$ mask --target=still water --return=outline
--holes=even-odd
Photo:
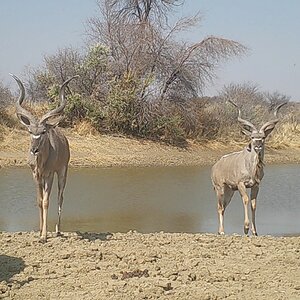
[[[210,167],[153,167],[149,168],[124,168],[70,169],[65,194],[62,219],[62,231],[123,232],[130,230],[136,230],[140,232],[154,232],[158,231],[173,232],[203,232],[216,233],[218,225],[216,207],[216,200],[210,179]],[[300,231],[300,196],[299,165],[267,165],[265,169],[265,176],[262,182],[258,198],[257,219],[258,234],[285,235],[298,235]],[[35,202],[35,189],[30,169],[0,169],[0,231],[23,231],[38,230],[38,209]],[[240,196],[236,193],[225,213],[225,232],[243,234],[243,208]],[[51,197],[49,215],[49,231],[54,231],[57,213],[56,186],[55,180]]]

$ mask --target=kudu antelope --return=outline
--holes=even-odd
[[[219,220],[219,225],[218,234],[224,234],[224,213],[226,208],[230,202],[235,191],[238,190],[242,198],[244,207],[244,233],[248,235],[249,227],[248,207],[249,199],[247,192],[247,188],[251,188],[250,199],[252,215],[251,230],[253,235],[257,235],[255,220],[256,202],[259,189],[259,185],[264,175],[263,169],[264,165],[264,150],[265,140],[275,127],[276,123],[280,120],[277,117],[278,110],[287,103],[280,104],[276,107],[274,113],[275,119],[272,120],[264,124],[259,130],[250,122],[241,118],[241,110],[236,104],[231,101],[228,101],[238,109],[238,120],[242,127],[242,132],[246,135],[250,137],[251,141],[242,151],[236,152],[223,156],[220,160],[216,162],[212,168],[211,176],[213,185],[217,196],[217,204]]]
[[[67,139],[61,131],[56,127],[62,118],[61,114],[66,106],[65,87],[75,76],[65,81],[62,85],[59,93],[60,103],[59,107],[55,108],[44,115],[38,121],[31,113],[21,106],[25,96],[25,89],[23,84],[17,76],[10,74],[16,81],[20,90],[20,94],[16,104],[16,114],[22,124],[27,127],[31,137],[28,162],[32,170],[33,176],[36,183],[37,195],[37,202],[39,207],[40,227],[40,237],[42,242],[47,241],[47,217],[50,195],[53,181],[54,173],[57,173],[58,185],[58,220],[56,226],[56,234],[60,235],[60,229],[61,213],[63,201],[63,194],[66,182],[68,166],[70,156],[69,145]]]

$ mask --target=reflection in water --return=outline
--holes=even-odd
[[[147,168],[70,169],[65,195],[65,200],[63,208],[62,227],[63,231],[125,232],[132,229],[142,232],[164,231],[169,232],[217,232],[217,224],[216,200],[210,179],[210,167],[153,167]],[[257,224],[259,234],[299,234],[300,222],[300,206],[299,197],[300,187],[298,181],[299,165],[275,165],[266,167],[265,177],[262,182],[258,199]],[[0,169],[0,230],[14,231],[21,230],[38,230],[38,211],[35,201],[35,189],[30,169]],[[225,232],[230,233],[236,232],[242,234],[243,228],[243,211],[242,202],[237,192],[225,213]],[[57,216],[56,181],[51,196],[49,219],[49,230],[53,231]]]

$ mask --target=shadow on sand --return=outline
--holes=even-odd
[[[88,239],[89,241],[93,241],[97,240],[106,241],[110,239],[113,235],[113,234],[108,232],[106,233],[101,233],[83,232],[76,232],[78,236],[79,236],[84,239]]]
[[[4,281],[8,282],[14,275],[19,273],[23,271],[25,267],[25,263],[23,259],[21,258],[14,257],[5,255],[0,255],[0,282]]]

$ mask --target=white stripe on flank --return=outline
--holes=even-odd
[[[243,152],[241,151],[237,151],[239,152],[235,152],[227,154],[221,157],[224,158],[225,158],[232,155]]]

